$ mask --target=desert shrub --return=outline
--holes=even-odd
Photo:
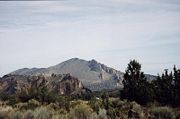
[[[109,98],[109,97],[108,93],[104,92],[101,94],[102,102],[102,104],[105,109],[108,110],[110,105]]]
[[[69,119],[90,119],[91,117],[92,112],[93,112],[92,108],[90,108],[90,106],[86,104],[80,104],[75,107],[75,108],[71,110],[69,115]]]
[[[131,101],[131,106],[133,109],[134,110],[137,112],[140,112],[138,113],[142,112],[142,108],[141,105],[140,105],[134,101],[132,103]]]
[[[38,108],[36,107],[40,106],[40,104],[37,100],[33,99],[32,99],[28,101],[28,108],[31,109]]]
[[[125,100],[124,101],[117,99],[118,100],[114,100],[111,102],[111,106],[112,108],[125,109],[125,110],[130,108],[130,103]]]
[[[57,100],[58,104],[59,107],[64,109],[68,111],[70,110],[70,98],[66,96],[59,96]]]
[[[108,119],[106,114],[106,110],[104,109],[99,109],[98,119]]]
[[[36,118],[34,112],[30,110],[27,110],[23,115],[23,119],[35,119]]]
[[[135,113],[137,117],[143,118],[144,117],[144,113],[142,108],[138,103],[134,102],[136,101],[130,102],[126,100],[122,100],[124,101],[117,99],[110,99],[109,103],[110,107],[107,111],[107,113],[108,117],[112,119],[116,118],[125,119],[128,117],[128,113],[130,110],[134,112]]]
[[[67,114],[53,114],[52,119],[68,119]]]
[[[8,113],[4,111],[0,111],[0,119],[9,119],[9,117]]]
[[[60,115],[54,115],[53,114],[52,119],[69,119],[65,117]]]
[[[176,119],[180,119],[180,111],[178,111],[176,115]]]
[[[33,99],[29,100],[28,102],[22,103],[18,103],[13,106],[21,110],[25,110],[23,109],[27,110],[30,109],[34,109],[38,107],[39,105],[40,107],[40,103],[37,101]]]
[[[7,104],[12,106],[20,102],[20,100],[14,95],[10,96],[9,97],[8,102],[9,103]]]
[[[49,103],[51,104],[47,105],[47,108],[52,110],[59,114],[60,115],[66,115],[68,111],[64,108],[61,108],[58,103]]]
[[[98,114],[95,112],[91,114],[91,119],[108,119],[108,118],[106,114],[106,110],[104,109],[100,109],[99,112],[99,114]]]
[[[10,99],[10,96],[8,94],[1,92],[0,95],[0,100],[2,101],[6,101]]]
[[[131,101],[131,106],[134,111],[136,112],[136,116],[139,118],[144,118],[145,115],[142,107],[140,107],[142,106],[137,103],[133,101],[132,103]]]
[[[102,106],[102,102],[101,101],[96,99],[97,98],[92,98],[89,102],[89,104],[94,111],[98,114],[99,112],[99,110]]]
[[[79,100],[75,101],[71,101],[71,105],[70,103],[71,108],[74,108],[78,105],[82,104],[84,102],[82,100]]]
[[[14,112],[11,114],[11,119],[23,119],[23,115],[22,112],[18,111]]]
[[[27,111],[28,107],[28,103],[18,103],[13,106],[19,109],[22,110],[26,109]]]
[[[116,114],[115,109],[112,108],[107,110],[107,114],[110,119],[115,119],[116,118]]]
[[[117,107],[118,101],[120,100],[112,100],[111,103],[112,108],[113,107]]]
[[[59,110],[60,108],[60,106],[56,103],[51,103],[47,106],[50,108],[54,109],[55,110]]]
[[[123,100],[115,100],[113,101],[112,102],[112,108],[116,108],[122,111],[127,111],[131,108],[129,107],[132,107],[133,103],[132,105],[132,102],[129,102],[126,100],[121,101]]]
[[[154,107],[156,108],[152,108],[150,111],[150,118],[153,119],[173,119],[174,118],[174,114],[172,109],[168,107]]]
[[[96,112],[93,112],[91,115],[91,119],[98,119],[98,116]]]
[[[45,107],[39,107],[41,108],[36,108],[35,112],[36,118],[37,119],[52,119],[53,112],[51,112],[53,111]]]

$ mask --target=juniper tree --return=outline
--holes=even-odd
[[[127,99],[131,101],[135,101],[141,104],[145,104],[150,101],[152,100],[153,94],[152,87],[150,83],[147,80],[143,72],[141,72],[141,64],[135,60],[131,60],[127,67],[126,71],[125,71],[123,83],[124,86],[122,92],[122,98],[123,98]]]

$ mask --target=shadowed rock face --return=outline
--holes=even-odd
[[[57,94],[61,95],[65,95],[80,94],[91,90],[86,89],[78,79],[74,77],[69,74],[66,74],[62,75],[53,75],[48,77],[40,76],[32,76],[14,75],[7,75],[0,79],[0,93],[15,94],[21,93],[22,92],[26,92],[27,94],[36,87],[41,88],[45,87],[49,89],[50,91],[54,91],[58,93]]]

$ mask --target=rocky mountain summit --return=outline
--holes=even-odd
[[[29,94],[33,91],[42,89],[46,89],[45,88],[52,92],[55,92],[60,95],[73,95],[86,93],[91,91],[89,90],[83,86],[82,82],[77,79],[69,74],[57,75],[53,74],[53,75],[48,77],[40,76],[34,76],[16,75],[5,75],[4,77],[0,78],[0,93],[11,94],[9,95],[17,94],[26,93],[24,94]]]
[[[73,76],[77,77],[84,85],[86,87],[94,91],[98,90],[107,89],[113,89],[122,86],[121,83],[123,77],[123,73],[119,71],[112,68],[108,67],[105,65],[100,63],[93,59],[93,60],[88,61],[77,58],[72,58],[72,59],[65,61],[57,65],[46,68],[31,68],[33,69],[26,68],[20,69],[10,73],[11,74],[16,75],[35,76],[43,75],[44,76],[51,76],[51,74],[65,74],[69,73]]]
[[[89,61],[84,60],[77,58],[73,58],[56,65],[46,68],[30,68],[32,69],[26,68],[20,69],[10,73],[11,74],[16,75],[33,76],[37,76],[41,75],[49,77],[50,76],[53,74],[66,74],[68,73],[78,78],[83,84],[86,87],[93,91],[107,90],[111,89],[122,88],[122,81],[124,73],[122,72],[109,67],[101,63],[100,63],[93,59]],[[155,78],[155,77],[151,75],[147,75],[147,78],[151,80]]]

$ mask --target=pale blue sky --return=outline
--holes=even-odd
[[[180,0],[64,0],[62,1],[42,1],[34,2],[36,1],[6,2],[0,1],[0,76],[4,75],[16,69],[27,67],[31,68],[34,67],[46,67],[57,64],[65,60],[75,57],[87,60],[95,59],[100,62],[119,70],[124,71],[130,59],[137,59],[142,64],[142,68],[145,73],[156,74],[166,68],[172,68],[175,63],[179,68],[180,64]]]

